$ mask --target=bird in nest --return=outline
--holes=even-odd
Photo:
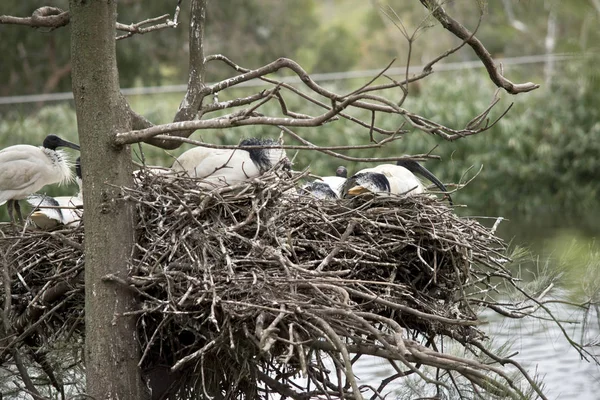
[[[418,174],[426,178],[436,185],[441,191],[445,193],[449,200],[449,204],[452,205],[452,200],[444,184],[438,179],[428,170],[415,160],[399,160],[396,165],[392,164],[384,164],[373,167],[364,169],[359,171],[347,179],[341,190],[341,194],[343,198],[356,196],[365,193],[384,193],[413,195],[425,192],[425,187],[420,180],[415,174]]]
[[[216,187],[233,185],[260,176],[281,161],[286,165],[290,164],[284,149],[270,146],[277,146],[278,142],[271,139],[248,138],[241,141],[239,146],[247,148],[231,149],[217,149],[202,147],[196,147],[185,152],[176,159],[172,167],[172,171],[185,173],[191,177],[202,179],[201,186]]]
[[[300,192],[309,194],[319,199],[336,199],[341,197],[341,191],[343,186],[347,179],[347,169],[343,166],[339,166],[336,171],[336,176],[325,176],[311,182],[305,184],[301,187]]]

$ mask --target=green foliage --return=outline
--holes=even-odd
[[[315,72],[336,72],[340,70],[352,70],[359,59],[360,55],[359,48],[359,41],[352,30],[344,26],[336,25],[325,30],[320,37],[320,41],[315,45],[316,51],[314,55],[315,60],[311,70]]]

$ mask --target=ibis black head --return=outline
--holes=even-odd
[[[338,166],[336,170],[336,176],[338,177],[347,178],[348,174],[348,172],[345,166]]]
[[[279,145],[274,139],[248,138],[240,141],[240,146],[256,146],[256,149],[245,149],[249,154],[251,159],[260,171],[265,171],[273,167],[275,160],[271,156],[273,151],[282,154],[284,153],[279,149],[272,149],[261,147],[264,146],[274,146]]]
[[[334,199],[338,198],[337,194],[335,193],[327,183],[319,181],[314,181],[305,185],[300,189],[300,193],[305,194],[310,194],[319,199]]]
[[[385,175],[381,173],[371,172],[364,172],[362,173],[358,173],[347,179],[342,188],[342,197],[355,196],[364,193],[390,192],[390,185],[389,181]]]
[[[80,179],[82,179],[82,174],[80,157],[79,156],[76,160],[75,165],[76,176]]]
[[[397,160],[397,165],[405,168],[414,174],[418,174],[424,177],[429,180],[433,183],[443,192],[448,196],[448,200],[450,205],[454,205],[449,194],[447,194],[447,189],[443,183],[428,170],[418,162],[414,160],[408,159]]]
[[[68,147],[76,150],[80,150],[80,146],[71,142],[62,139],[56,135],[50,134],[44,139],[43,143],[43,147],[51,150],[55,150],[59,147]]]

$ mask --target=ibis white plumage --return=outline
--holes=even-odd
[[[72,177],[71,164],[65,152],[58,150],[58,147],[68,147],[79,151],[79,146],[54,135],[47,135],[41,147],[29,145],[16,145],[0,150],[0,205],[7,203],[9,218],[14,223],[13,207],[21,221],[22,217],[18,200],[24,199],[31,194],[36,192],[47,185],[56,183],[60,184],[70,181]]]
[[[339,166],[336,171],[336,176],[327,176],[321,177],[317,180],[307,183],[301,187],[301,191],[308,193],[319,199],[333,199],[340,198],[342,189],[347,178],[347,169],[343,166]]]
[[[176,172],[184,172],[193,177],[202,179],[201,186],[218,187],[232,185],[260,176],[280,161],[287,159],[285,150],[280,148],[266,148],[262,146],[277,146],[277,142],[271,139],[248,138],[240,142],[240,146],[251,147],[247,149],[214,149],[202,147],[196,147],[185,152],[178,157],[171,168]]]
[[[65,196],[53,197],[37,194],[31,195],[27,198],[27,202],[34,208],[30,216],[31,221],[40,229],[49,230],[61,225],[72,228],[79,226],[82,216],[83,197],[82,186],[82,179],[80,158],[77,158],[75,166],[76,172],[76,179],[79,189],[78,193],[74,196]]]
[[[413,172],[418,173],[428,179],[441,189],[443,192],[447,192],[445,186],[429,171],[417,162],[410,160],[402,160],[399,165],[387,164],[378,165],[378,166],[361,170],[347,180],[342,190],[342,197],[348,197],[355,196],[366,192],[379,193],[386,193],[411,195],[423,193],[426,189],[419,179],[415,176]]]

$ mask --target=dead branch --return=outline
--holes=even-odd
[[[443,26],[446,29],[460,39],[466,42],[472,48],[487,70],[491,80],[499,87],[505,89],[508,93],[513,94],[528,92],[539,88],[539,84],[535,84],[531,82],[516,84],[510,81],[504,77],[495,64],[491,55],[480,41],[464,26],[447,14],[441,4],[438,0],[420,0],[421,2]]]
[[[207,93],[205,91],[205,73],[204,46],[203,48],[207,1],[205,0],[191,0],[191,17],[189,35],[189,68],[187,90],[176,114],[173,120],[175,124],[180,121],[191,121],[197,118],[198,111]],[[132,124],[134,128],[148,128],[153,125],[129,108]],[[150,144],[159,147],[167,149],[175,148],[176,143],[148,137],[145,141]],[[171,135],[179,137],[188,137],[192,134],[194,130],[181,130],[171,131]],[[178,1],[177,12],[178,12],[181,0]]]
[[[439,136],[445,139],[450,140],[483,132],[492,126],[486,125],[473,129],[454,130],[403,109],[384,97],[364,93],[344,97],[322,87],[312,80],[306,71],[302,67],[292,60],[282,58],[262,67],[203,88],[197,94],[202,97],[278,71],[282,69],[289,69],[298,75],[305,85],[319,95],[329,98],[333,105],[325,112],[315,117],[288,118],[261,116],[246,110],[216,118],[172,123],[154,126],[144,129],[120,133],[115,136],[115,145],[120,146],[145,141],[158,135],[167,133],[200,129],[221,129],[239,126],[258,125],[269,125],[289,127],[315,127],[332,120],[344,110],[349,107],[355,107],[375,112],[380,112],[396,114],[404,116],[413,127]],[[257,96],[253,98],[258,100],[262,96]],[[489,113],[491,106],[484,112]]]
[[[61,9],[56,7],[44,6],[33,11],[31,17],[18,17],[7,15],[0,15],[0,24],[5,24],[22,25],[37,28],[50,28],[50,31],[68,25],[70,21],[70,13]],[[117,23],[115,29],[119,31],[123,31],[127,33],[116,38],[117,40],[125,39],[136,34],[143,34],[167,28],[173,28],[177,27],[181,0],[178,0],[173,19],[171,21],[168,14],[158,17],[152,18],[133,24],[128,24]],[[149,24],[155,24],[148,27],[143,26]]]
[[[70,15],[68,11],[64,11],[59,8],[46,6],[37,9],[33,12],[31,17],[18,17],[6,15],[0,16],[0,24],[8,24],[23,25],[33,27],[39,27],[50,28],[50,30],[65,26],[70,22]]]

